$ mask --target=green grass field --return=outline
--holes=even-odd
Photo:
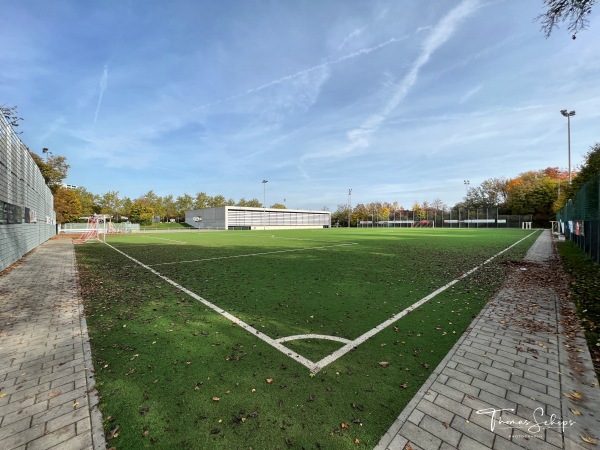
[[[76,248],[98,386],[110,446],[128,449],[144,448],[247,449],[321,448],[325,449],[372,448],[504,279],[507,268],[501,261],[521,258],[538,234],[520,230],[426,229],[329,229],[325,230],[133,234],[108,237],[109,246],[93,242]],[[365,334],[408,307],[528,235],[526,239],[365,341]],[[328,337],[278,341],[286,337],[308,334]],[[236,324],[216,311],[221,309],[243,322]],[[345,347],[353,349],[334,358],[330,354]],[[309,365],[326,357],[331,359],[317,367]],[[199,296],[212,304],[201,304]],[[308,365],[297,362],[302,357]]]

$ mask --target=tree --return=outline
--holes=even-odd
[[[4,116],[11,127],[15,128],[19,126],[18,122],[24,120],[20,116],[19,118],[17,110],[17,106],[8,107],[6,106],[0,106],[0,111]]]
[[[365,205],[360,203],[358,203],[354,208],[352,212],[352,215],[351,220],[355,220],[357,224],[359,221],[363,221],[369,219],[371,214],[372,214],[372,209]]]
[[[287,209],[287,208],[284,204],[278,203],[276,203],[272,205],[271,204],[270,208],[279,209]]]
[[[164,209],[164,212],[165,218],[168,222],[171,218],[175,218],[177,215],[177,208],[174,200],[172,195],[169,195],[162,198],[162,205]]]
[[[88,191],[83,187],[79,187],[73,190],[78,197],[82,207],[81,216],[89,216],[100,212],[100,208],[97,201],[97,196]]]
[[[129,218],[131,207],[133,202],[132,201],[129,197],[124,197],[121,201],[120,209],[119,212],[119,216],[124,216],[127,218]]]
[[[334,224],[336,223],[340,226],[348,227],[349,212],[348,204],[338,204],[336,211],[332,213],[332,221]]]
[[[98,197],[98,205],[100,209],[100,213],[108,215],[116,219],[119,217],[121,208],[121,201],[119,198],[119,193],[116,191],[110,191]]]
[[[448,209],[448,206],[439,198],[437,198],[432,201],[431,206],[434,210],[439,211],[443,211]]]
[[[175,205],[177,212],[177,216],[180,221],[185,220],[185,211],[189,211],[194,209],[194,199],[189,194],[185,194],[182,196],[178,196],[175,201]]]
[[[237,202],[236,206],[251,207],[262,207],[262,203],[257,199],[255,198],[251,200],[246,200],[244,197]]]
[[[533,214],[535,221],[545,221],[550,220],[553,216],[553,206],[557,197],[558,185],[558,180],[553,179],[542,170],[531,171],[520,174],[517,178],[509,180],[507,186],[507,207],[510,214]]]
[[[546,12],[536,17],[536,21],[541,21],[541,28],[547,39],[555,28],[559,28],[558,24],[564,22],[569,22],[568,30],[572,35],[572,39],[576,39],[577,33],[587,28],[589,24],[587,17],[591,12],[594,4],[597,0],[544,0],[543,2],[547,9]]]
[[[579,190],[584,184],[600,172],[600,143],[597,143],[591,147],[585,157],[585,161],[582,165],[576,177],[572,181],[571,186],[568,192],[571,199]]]
[[[219,195],[212,197],[208,203],[209,207],[213,207],[226,206],[227,202],[224,196],[220,195]]]
[[[164,212],[163,201],[162,197],[159,196],[152,191],[154,190],[150,190],[145,194],[135,200],[139,201],[147,206],[147,208],[153,210],[153,215],[161,217],[165,215]]]
[[[43,150],[46,155],[46,162],[38,155],[30,150],[29,153],[38,167],[44,179],[46,184],[54,195],[58,188],[62,186],[62,182],[67,176],[70,165],[66,163],[66,157],[62,156],[55,156],[48,152],[48,149],[44,148]]]
[[[144,225],[148,225],[152,223],[153,216],[155,215],[155,211],[146,200],[142,198],[143,199],[137,199],[133,202],[131,206],[129,218],[131,222],[138,223]]]
[[[212,200],[210,196],[209,196],[204,192],[200,192],[196,194],[196,196],[194,205],[194,209],[201,209],[209,207],[209,205]]]
[[[426,219],[427,216],[426,209],[424,209],[422,205],[421,206],[416,200],[412,207],[412,209],[414,212],[414,216],[416,220],[422,220]]]
[[[58,223],[68,223],[77,221],[82,214],[82,205],[75,191],[61,187],[57,189],[54,195],[54,209],[56,213],[56,219]]]
[[[507,193],[507,185],[508,181],[504,178],[491,178],[482,182],[480,186],[469,188],[465,200],[465,206],[471,209],[482,208],[498,208],[503,206],[506,201]]]

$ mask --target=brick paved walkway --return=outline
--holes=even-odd
[[[376,449],[402,450],[485,449],[596,449],[596,445],[586,443],[582,437],[600,439],[600,395],[589,352],[578,328],[574,333],[568,322],[570,307],[561,302],[556,288],[558,271],[552,271],[554,255],[550,232],[545,230],[527,254],[526,263],[517,266],[506,284],[475,319],[470,329],[457,343],[383,437]],[[562,432],[556,421],[568,421]],[[499,409],[505,409],[500,419]]]
[[[105,449],[101,418],[93,388],[94,383],[86,325],[78,292],[77,276],[72,241],[64,239],[55,239],[47,242],[36,249],[0,277],[0,450],[19,449],[27,450],[42,449]]]
[[[595,449],[596,445],[585,443],[581,436],[600,438],[600,394],[585,341],[563,320],[570,312],[560,301],[552,269],[553,249],[549,231],[544,231],[529,252],[526,264],[517,267],[506,285],[475,319],[470,330],[461,338],[381,440],[376,449],[404,450],[485,449]],[[46,242],[0,278],[0,449],[105,449],[101,418],[93,388],[92,368],[86,326],[78,293],[73,247],[70,240],[59,239]],[[502,414],[503,423],[499,423],[500,412],[492,419],[490,409],[510,409]],[[563,431],[550,421],[569,420]],[[505,421],[528,422],[527,427]]]

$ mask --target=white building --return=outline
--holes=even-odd
[[[185,222],[193,227],[201,229],[236,229],[240,230],[289,229],[326,228],[331,227],[331,213],[326,211],[300,210],[231,206],[223,206],[189,211],[185,215]]]

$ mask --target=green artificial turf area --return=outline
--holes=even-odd
[[[121,235],[109,238],[110,246],[94,243],[77,246],[77,257],[97,381],[109,444],[118,448],[265,449],[320,449],[372,448],[504,280],[507,259],[520,259],[539,234],[524,230],[468,229],[326,229]],[[301,364],[120,253],[116,248],[274,339],[303,334],[318,334],[353,340],[528,235],[526,239],[314,374]],[[341,342],[313,338],[283,342],[287,348],[316,363],[345,344]]]

